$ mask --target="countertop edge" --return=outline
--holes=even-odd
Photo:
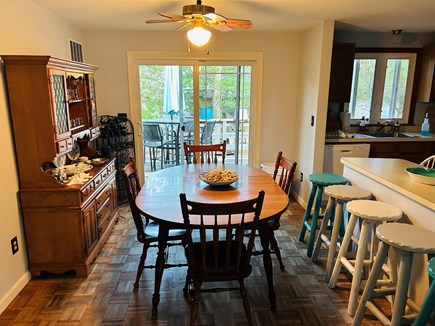
[[[342,158],[341,162],[343,165],[353,169],[358,172],[363,174],[382,184],[395,191],[401,193],[406,196],[418,203],[427,207],[435,211],[435,203],[430,201],[427,199],[420,196],[398,184],[377,174],[362,166],[364,164],[371,161],[373,162],[382,160],[386,161],[402,161],[409,165],[408,167],[419,166],[418,164],[404,160],[398,159],[367,158]],[[434,186],[427,185],[421,184],[421,187],[425,188],[429,191],[435,191]]]

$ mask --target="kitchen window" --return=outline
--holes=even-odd
[[[408,122],[411,96],[414,76],[416,57],[416,53],[355,53],[351,96],[349,108],[353,122],[356,123],[364,118],[371,124],[382,123],[393,120],[403,124]]]

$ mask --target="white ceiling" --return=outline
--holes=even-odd
[[[288,31],[303,30],[323,20],[337,20],[336,29],[372,32],[390,32],[394,29],[401,29],[405,32],[435,32],[435,0],[264,0],[204,0],[202,4],[215,7],[217,13],[229,18],[249,19],[253,21],[253,31]],[[63,0],[30,0],[35,3],[58,14],[62,17],[80,26],[85,30],[114,30],[135,31],[174,30],[178,25],[174,23],[164,24],[145,24],[145,20],[161,18],[157,13],[166,13],[181,14],[183,5],[195,4],[196,0]]]

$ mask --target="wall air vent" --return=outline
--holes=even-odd
[[[70,40],[70,46],[71,60],[74,61],[79,62],[83,62],[83,57],[82,44],[79,43],[74,41]]]

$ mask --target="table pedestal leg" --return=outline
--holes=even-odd
[[[159,223],[159,235],[158,250],[156,262],[155,275],[155,286],[154,293],[152,299],[152,313],[155,314],[157,313],[157,309],[160,299],[160,289],[163,273],[165,262],[166,260],[165,253],[167,245],[167,240],[169,232],[168,224],[163,223]]]
[[[263,262],[269,290],[268,295],[271,307],[271,311],[276,311],[276,295],[274,290],[273,277],[273,270],[271,257],[269,248],[270,246],[270,232],[268,228],[268,221],[261,221],[258,225],[258,229],[260,237],[262,247],[263,251]]]

